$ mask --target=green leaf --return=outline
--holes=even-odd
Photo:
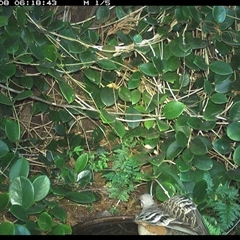
[[[116,6],[115,9],[117,18],[120,19],[126,16],[127,15],[123,8],[123,6]]]
[[[192,165],[180,158],[176,160],[176,166],[180,172],[185,172],[189,171],[192,167]]]
[[[17,177],[24,176],[22,177],[27,177],[29,174],[29,163],[26,158],[21,158],[17,160],[12,166],[10,170],[9,175],[10,180],[12,180],[16,178]]]
[[[81,171],[80,173],[78,173],[76,181],[77,182],[79,183],[79,186],[83,187],[90,183],[91,179],[92,179],[92,175],[90,171],[91,170],[85,170]]]
[[[132,104],[134,104],[138,103],[141,99],[141,93],[138,89],[134,89],[132,92],[131,96],[131,100]]]
[[[19,141],[20,139],[20,127],[18,123],[10,119],[7,119],[5,126],[5,131],[7,136],[10,141],[14,143]]]
[[[158,72],[153,63],[151,62],[146,62],[148,63],[143,63],[139,65],[139,67],[140,71],[144,73],[145,75],[153,77],[156,76],[158,76]]]
[[[100,84],[101,79],[101,75],[100,71],[93,70],[93,69],[88,68],[84,70],[84,73],[89,80],[94,83],[98,85],[99,84]]]
[[[178,132],[177,131],[175,135],[176,137],[176,141],[180,147],[184,147],[183,148],[187,146],[188,142],[188,140],[185,134],[183,133],[185,132],[179,131]]]
[[[57,58],[57,53],[56,49],[54,45],[45,45],[42,50],[44,53],[45,60],[49,61],[50,62],[55,62]]]
[[[6,143],[1,140],[0,141],[0,158],[4,157],[9,151],[8,145]]]
[[[156,191],[156,196],[159,201],[165,201],[169,198],[168,197],[165,192],[166,191],[163,191],[166,190],[170,196],[173,196],[175,194],[176,190],[173,184],[166,182],[161,182],[162,187],[161,187],[158,185],[157,184]],[[164,188],[165,189],[164,190],[162,189]]]
[[[193,159],[193,164],[197,169],[201,170],[206,171],[210,170],[213,166],[213,162],[212,162],[211,158],[206,155],[197,156],[195,155]]]
[[[206,154],[208,150],[206,144],[199,138],[195,138],[190,142],[190,146],[189,148],[191,152],[195,155],[204,155]]]
[[[229,170],[227,172],[227,176],[231,179],[235,181],[236,181],[240,182],[240,168],[235,168],[237,169]]]
[[[216,104],[223,104],[229,101],[228,100],[228,99],[225,94],[221,93],[214,93],[211,97],[211,101]]]
[[[183,75],[181,75],[179,79],[179,84],[180,82],[181,87],[185,87],[189,85],[190,81],[190,77],[188,73],[183,73]]]
[[[44,212],[39,215],[37,223],[39,228],[44,231],[47,231],[51,229],[53,225],[53,221],[51,216],[46,212]]]
[[[28,228],[24,226],[17,224],[15,224],[15,235],[31,235],[31,234]]]
[[[240,141],[240,122],[234,122],[230,123],[227,127],[227,135],[231,140],[236,141]]]
[[[193,63],[202,70],[207,71],[208,67],[208,66],[205,61],[205,59],[201,56],[196,55]]]
[[[74,167],[76,173],[81,173],[79,172],[83,171],[86,166],[88,162],[88,155],[87,153],[83,153],[85,154],[81,154],[77,159]]]
[[[193,189],[193,199],[196,204],[199,204],[205,201],[207,194],[207,182],[203,180],[204,181],[200,181],[196,183]]]
[[[25,24],[27,19],[26,17],[25,10],[21,7],[17,7],[16,12],[16,17],[18,24],[22,27],[24,27]]]
[[[54,208],[50,210],[50,213],[55,217],[60,220],[60,221],[65,222],[67,217],[66,211],[61,207],[57,206],[54,207]]]
[[[34,188],[32,184],[28,178],[21,176],[20,177],[14,178],[10,184],[9,189],[10,201],[12,205],[16,205],[15,204],[22,206],[25,209],[27,209],[33,204],[34,200]]]
[[[226,10],[225,7],[221,6],[214,6],[212,9],[212,15],[214,19],[217,23],[221,23],[225,21],[227,13],[226,14]]]
[[[96,201],[96,197],[94,193],[91,191],[87,191],[83,192],[68,192],[68,195],[67,193],[66,198],[70,200],[78,203],[85,204],[91,203],[95,201]]]
[[[124,124],[118,120],[117,120],[111,124],[111,126],[117,135],[121,138],[123,138],[126,132]]]
[[[9,210],[16,218],[24,222],[27,222],[28,220],[28,214],[27,212],[22,206],[18,205],[12,205]]]
[[[212,61],[209,66],[210,70],[215,73],[221,75],[228,75],[233,73],[233,71],[231,65],[227,63],[222,61],[216,60],[217,61]]]
[[[66,129],[64,124],[58,124],[60,125],[56,125],[54,128],[54,129],[59,136],[65,136],[66,134]]]
[[[30,49],[30,50],[34,56],[35,57],[39,60],[42,61],[44,61],[45,55],[44,57],[44,52],[42,50],[42,46],[36,45],[34,44],[36,43],[29,43],[28,45]]]
[[[0,16],[0,27],[5,26],[8,24],[8,17],[2,16]]]
[[[221,154],[226,154],[230,153],[231,149],[231,141],[227,139],[221,138],[222,139],[218,139],[212,143],[213,146],[215,150]]]
[[[58,84],[62,94],[69,104],[71,104],[75,99],[75,93],[72,87],[67,83],[63,81],[59,81]]]
[[[2,222],[4,223],[0,223],[0,231],[1,235],[15,235],[15,231],[14,224],[11,222]]]
[[[176,118],[180,116],[184,110],[186,106],[182,103],[177,101],[170,101],[172,102],[168,102],[163,108],[163,113],[164,117],[165,117],[169,120],[171,120]]]
[[[107,70],[116,70],[117,68],[116,64],[112,61],[107,59],[102,59],[98,61],[97,64],[98,64],[100,68]]]
[[[167,159],[171,160],[178,156],[182,151],[183,149],[183,147],[179,146],[180,145],[176,142],[178,141],[173,141],[168,147],[167,149],[166,156]]]
[[[107,112],[107,111],[103,109],[101,110],[100,111],[100,117],[104,124],[105,123],[110,124],[114,122],[115,121],[115,117]]]
[[[229,111],[229,119],[232,121],[240,121],[240,101],[236,102],[232,105],[232,106]]]
[[[8,206],[9,202],[9,193],[1,193],[0,196],[0,212],[1,212]]]
[[[119,97],[124,101],[132,102],[131,101],[131,93],[129,89],[125,87],[121,87],[119,91]]]
[[[102,88],[100,93],[100,97],[103,103],[108,107],[114,105],[118,98],[118,93],[114,88],[104,87],[106,88]]]
[[[23,100],[31,96],[33,96],[33,92],[30,90],[26,90],[24,91],[23,91],[20,93],[15,97],[14,98],[15,101]]]
[[[110,11],[108,6],[99,6],[96,12],[96,18],[99,24],[101,24],[105,22],[109,19],[110,15]]]
[[[131,105],[126,111],[127,116],[126,114],[125,118],[127,121],[128,126],[132,127],[130,128],[134,128],[138,126],[139,126],[140,123],[142,118],[140,112],[133,107]]]
[[[137,44],[141,43],[142,41],[143,40],[141,35],[139,34],[137,34],[133,37],[133,41]]]
[[[238,146],[234,151],[233,156],[233,160],[239,167],[240,165],[240,146]]]
[[[157,117],[156,121],[159,131],[163,131],[163,132],[168,130],[170,126],[169,127],[169,123],[168,125],[165,121],[159,120]]]
[[[41,175],[36,178],[35,178],[33,182],[34,192],[34,201],[39,201],[45,198],[49,192],[51,183],[50,182],[49,178],[45,175]]]
[[[8,64],[0,66],[0,71],[2,75],[8,78],[13,77],[11,76],[15,75],[16,71],[16,67],[15,64],[11,63]]]

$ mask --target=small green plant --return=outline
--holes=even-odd
[[[210,233],[216,235],[220,234],[222,235],[227,233],[234,225],[238,221],[240,217],[240,213],[239,196],[238,189],[234,186],[230,186],[230,183],[225,182],[224,184],[220,184],[215,187],[212,179],[209,173],[204,173],[204,178],[207,183],[207,194],[205,199],[206,203],[205,210],[209,211],[208,215],[213,217],[206,218],[208,225]]]
[[[135,183],[139,182],[138,177],[140,173],[139,163],[133,158],[131,157],[131,153],[130,149],[136,144],[132,139],[124,139],[122,144],[119,148],[114,150],[112,156],[107,156],[105,152],[105,154],[101,154],[97,162],[92,164],[92,170],[97,171],[105,169],[103,172],[103,176],[107,181],[106,185],[107,185],[110,198],[114,198],[123,201],[127,201],[129,198],[129,194],[134,191],[136,187]],[[113,164],[112,165],[111,169],[107,169],[109,163]]]

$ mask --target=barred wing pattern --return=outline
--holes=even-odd
[[[207,235],[208,232],[202,221],[201,215],[197,209],[196,205],[189,199],[181,196],[175,196],[162,203],[158,205],[153,202],[152,196],[148,194],[143,194],[140,198],[143,210],[135,216],[135,221],[139,226],[139,233],[141,236],[145,232],[146,234],[163,235],[183,234],[184,235]],[[152,233],[147,233],[150,231]]]

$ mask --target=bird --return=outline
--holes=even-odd
[[[196,205],[189,198],[182,196],[176,195],[172,197],[160,204],[156,204],[153,199],[151,195],[146,193],[140,196],[141,205],[142,209],[140,213],[136,214],[134,221],[138,226],[138,231],[139,235],[209,235],[208,231],[204,224],[201,216],[198,210]]]

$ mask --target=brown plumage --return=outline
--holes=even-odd
[[[189,199],[185,197],[181,196],[175,196],[160,204],[155,204],[153,200],[151,195],[147,194],[143,194],[140,198],[142,207],[142,211],[135,216],[135,221],[138,225],[138,230],[140,235],[207,235],[209,234],[206,228],[203,223],[201,216],[198,210],[196,205]]]

